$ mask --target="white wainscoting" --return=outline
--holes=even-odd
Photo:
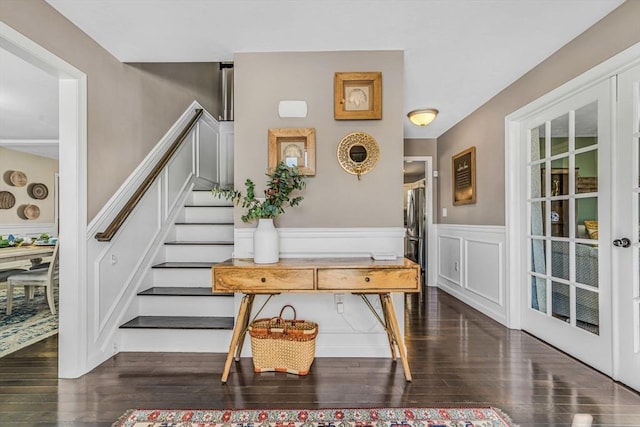
[[[283,293],[272,298],[259,317],[270,317],[278,315],[283,305],[290,304],[296,307],[298,318],[319,322],[319,333],[316,343],[316,357],[391,357],[387,334],[359,296],[348,294],[338,294],[345,299],[343,313],[338,313],[335,294],[331,293],[298,294],[292,293]],[[280,228],[280,257],[370,257],[372,251],[395,252],[398,257],[402,257],[404,248],[404,229],[400,227],[387,227],[383,228]],[[251,258],[253,253],[252,240],[254,228],[235,228],[235,248],[234,257],[239,258]],[[402,293],[393,293],[393,300],[400,329],[404,331],[404,298]],[[369,299],[380,315],[382,315],[379,298],[369,295]],[[250,347],[249,338],[246,339],[242,355],[250,357]],[[254,309],[261,306],[266,297],[258,295],[254,304]],[[236,313],[240,305],[241,294],[235,294]]]
[[[203,117],[187,137],[178,151],[140,201],[132,213],[110,242],[99,242],[94,237],[97,232],[104,230],[135,191],[193,116],[193,111],[201,106],[194,102],[130,176],[89,225],[87,238],[88,256],[88,274],[87,293],[89,310],[88,317],[88,369],[91,369],[119,351],[119,326],[137,315],[136,295],[144,286],[150,267],[162,259],[160,251],[173,223],[185,204],[200,169],[199,158],[213,163],[212,157],[218,150],[219,136],[215,125],[216,121],[205,110]],[[211,178],[211,173],[217,173],[217,168],[206,165],[207,179]],[[216,145],[214,149],[203,148],[208,143]],[[204,120],[208,121],[205,126],[200,126]]]
[[[506,229],[502,226],[481,226],[437,224],[437,286],[445,291],[504,325],[508,325],[507,295],[508,293],[505,266]]]

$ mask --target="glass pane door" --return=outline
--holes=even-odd
[[[598,146],[597,124],[598,103],[594,102],[546,122],[530,131],[531,157],[529,166],[531,170],[530,200],[531,238],[531,308],[547,315],[593,334],[599,334],[598,242]]]
[[[523,318],[524,328],[565,351],[583,359],[584,354],[598,369],[611,371],[610,324],[602,313],[603,303],[610,304],[610,286],[600,286],[603,272],[602,221],[608,229],[608,218],[602,218],[603,212],[609,210],[609,188],[603,186],[603,181],[609,183],[606,159],[610,148],[610,129],[608,84],[603,84],[588,92],[577,95],[544,111],[527,125],[526,140],[529,156],[527,163],[528,191],[527,206],[529,235],[527,241],[530,264],[526,282],[526,309]],[[593,345],[607,344],[606,358],[592,357]]]

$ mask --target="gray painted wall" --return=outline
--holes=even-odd
[[[437,157],[437,139],[433,138],[409,138],[404,140],[404,156],[429,156],[433,157],[434,163]]]
[[[481,225],[505,225],[505,188],[504,121],[506,116],[634,44],[640,42],[640,0],[631,0],[624,3],[618,8],[519,79],[451,129],[439,137],[437,147],[439,178],[439,204],[437,216],[439,223]],[[452,196],[451,157],[469,147],[476,145],[477,176],[477,204],[453,206]],[[448,217],[442,218],[442,207],[448,209]]]
[[[316,175],[308,178],[305,199],[300,206],[289,210],[276,221],[280,227],[403,227],[402,182],[403,134],[403,51],[344,52],[286,53],[237,53],[234,58],[235,98],[235,180],[237,188],[244,190],[243,182],[248,178],[253,179],[260,194],[264,191],[265,175],[268,164],[268,128],[316,128]],[[366,71],[382,71],[383,120],[335,121],[333,112],[334,72]],[[367,132],[376,139],[380,147],[380,160],[374,170],[362,176],[361,180],[343,170],[337,160],[337,147],[343,137],[353,131]],[[281,119],[278,115],[279,100],[305,100],[308,105],[308,117]],[[237,226],[255,226],[242,224],[239,217],[243,212],[238,208],[235,219]]]
[[[157,142],[195,99],[216,117],[219,92],[217,76],[218,63],[128,65],[120,62],[45,2],[41,0],[1,0],[0,5],[0,20],[88,75],[88,220],[92,219]]]

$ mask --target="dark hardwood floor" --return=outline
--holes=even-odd
[[[595,416],[594,426],[640,426],[640,395],[525,333],[509,330],[443,292],[431,289],[427,293],[426,304],[419,304],[416,295],[407,296],[406,339],[414,381],[405,382],[401,364],[392,362],[386,353],[375,359],[343,358],[316,358],[308,377],[277,373],[253,374],[250,357],[233,366],[227,385],[219,383],[225,354],[161,353],[120,353],[81,378],[73,380],[57,380],[57,339],[53,337],[0,360],[0,426],[109,426],[128,408],[304,408],[407,406],[494,406],[502,409],[520,426],[569,426],[573,413],[589,413]]]

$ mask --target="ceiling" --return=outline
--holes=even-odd
[[[122,62],[174,62],[231,61],[235,52],[382,50],[403,50],[405,59],[404,105],[405,113],[413,109],[431,107],[439,109],[441,113],[431,125],[420,129],[405,120],[405,138],[436,138],[525,73],[621,4],[623,0],[235,0],[46,0],[55,8]],[[13,63],[2,56],[0,60],[0,101],[3,117],[0,122],[0,139],[7,138],[5,127],[12,130],[12,138],[36,138],[26,135],[33,132],[43,138],[52,136],[48,118],[52,117],[50,97],[44,94],[47,90],[31,83],[17,84],[32,104],[31,109],[42,114],[29,119],[29,126],[10,124],[4,104],[7,92],[6,82],[26,81],[27,77],[42,78],[23,71],[12,71]]]
[[[58,158],[58,79],[28,63],[16,56],[0,48],[0,146],[50,158]]]

